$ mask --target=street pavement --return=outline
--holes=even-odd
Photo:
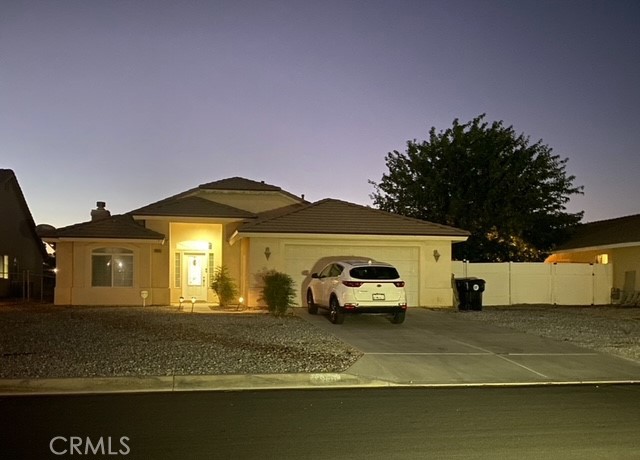
[[[447,312],[423,309],[409,309],[405,323],[399,325],[393,324],[384,316],[364,315],[347,317],[343,325],[332,325],[325,314],[311,315],[301,308],[294,313],[319,328],[333,335],[364,353],[363,357],[343,373],[183,376],[152,376],[79,379],[24,379],[0,380],[0,394],[100,393],[107,392],[130,392],[315,388],[336,388],[414,386],[448,386],[563,385],[582,383],[640,383],[640,363],[581,348],[569,343],[539,337],[481,322],[464,321]],[[482,312],[468,312],[463,314],[482,314]]]
[[[640,459],[640,385],[566,386],[467,388],[410,388],[189,392],[126,394],[22,396],[0,396],[0,411],[3,422],[0,431],[0,455],[10,460],[61,458],[196,459],[332,459],[408,459],[560,459]]]

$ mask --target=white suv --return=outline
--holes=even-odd
[[[407,304],[404,283],[395,267],[389,264],[380,262],[356,260],[339,260],[328,264],[318,273],[313,273],[306,295],[308,312],[315,315],[319,307],[329,310],[331,323],[342,324],[346,313],[383,313],[392,314],[392,323],[399,324],[404,321]]]

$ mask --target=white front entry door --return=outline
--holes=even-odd
[[[183,295],[188,302],[193,296],[199,301],[207,301],[207,283],[208,275],[206,254],[203,253],[199,254],[188,253],[183,255],[183,262],[185,266],[184,273]]]

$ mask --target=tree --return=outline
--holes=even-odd
[[[567,158],[562,159],[540,140],[532,145],[524,134],[516,135],[512,126],[505,127],[502,121],[486,123],[484,114],[463,125],[455,118],[452,127],[440,132],[431,127],[428,141],[408,141],[406,152],[393,151],[386,155],[387,172],[379,183],[368,181],[375,187],[371,197],[377,207],[383,210],[464,229],[471,232],[468,242],[453,245],[454,259],[476,261],[539,261],[557,244],[565,240],[571,229],[581,221],[583,212],[568,213],[565,206],[572,195],[582,194],[583,186],[573,186],[575,177],[566,173]]]

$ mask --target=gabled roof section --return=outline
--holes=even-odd
[[[407,217],[347,202],[333,199],[326,199],[301,207],[292,207],[288,212],[245,224],[237,231],[241,235],[245,233],[287,233],[332,234],[385,235],[410,236],[446,236],[458,238],[466,238],[470,233],[456,228]]]
[[[199,185],[200,189],[224,190],[233,191],[274,191],[279,192],[283,190],[281,188],[273,185],[267,184],[263,181],[259,182],[240,177],[233,177]]]
[[[233,177],[199,185],[198,189],[203,190],[212,190],[224,192],[273,192],[288,196],[299,202],[308,203],[306,200],[279,187],[274,185],[268,184],[263,181],[256,181],[240,177]]]
[[[192,217],[223,218],[254,218],[254,214],[234,207],[215,202],[196,196],[189,196],[185,197],[173,197],[151,204],[130,212],[129,214],[140,216],[169,216]]]
[[[129,215],[117,215],[102,219],[81,223],[57,229],[55,232],[48,233],[45,239],[64,238],[74,239],[78,238],[107,239],[128,239],[151,240],[164,240],[165,235],[146,228],[135,222],[133,218]]]
[[[567,250],[573,250],[585,248],[592,248],[636,243],[640,246],[640,214],[582,224],[577,227],[573,235],[568,242],[558,247],[554,252],[561,252]]]
[[[46,259],[47,255],[46,250],[43,243],[36,230],[36,226],[29,208],[14,171],[10,169],[0,169],[0,188],[13,187],[19,205],[23,213],[30,232],[32,234],[33,238],[37,245],[42,256]]]

